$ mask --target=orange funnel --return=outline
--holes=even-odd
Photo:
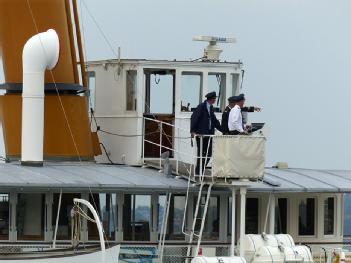
[[[45,77],[45,98],[44,159],[73,160],[93,160],[94,155],[99,154],[99,144],[96,134],[91,134],[88,112],[88,102],[84,92],[86,88],[79,84],[79,75],[77,66],[75,45],[80,46],[80,43],[74,43],[77,38],[79,42],[79,37],[74,37],[72,25],[71,4],[75,6],[75,1],[65,0],[0,0],[0,53],[2,57],[5,81],[1,88],[6,90],[6,94],[0,97],[0,115],[3,127],[6,156],[11,159],[19,159],[21,151],[21,135],[22,81],[22,54],[23,46],[30,37],[38,33],[43,32],[50,28],[55,29],[58,34],[60,42],[60,53],[58,65],[51,71],[47,71]],[[83,80],[85,76],[81,76]]]

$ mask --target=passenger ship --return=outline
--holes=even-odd
[[[242,86],[244,74],[242,62],[220,61],[218,42],[233,42],[233,38],[199,37],[195,39],[209,42],[203,57],[193,61],[130,59],[119,58],[85,62],[81,43],[76,0],[39,1],[41,0],[0,1],[0,52],[3,62],[5,81],[0,87],[5,91],[0,97],[0,110],[6,156],[0,166],[0,263],[11,252],[40,251],[54,247],[71,247],[73,232],[71,216],[74,197],[90,201],[98,212],[108,245],[121,244],[120,262],[185,262],[200,254],[217,259],[209,262],[230,262],[227,257],[241,256],[240,260],[255,262],[248,254],[258,252],[250,250],[258,241],[272,246],[272,237],[278,240],[281,234],[290,234],[282,237],[291,242],[308,245],[315,257],[325,250],[328,255],[324,260],[331,261],[333,251],[342,251],[343,243],[344,194],[351,191],[351,171],[289,168],[284,162],[274,167],[264,167],[264,130],[246,137],[213,135],[214,144],[212,165],[201,175],[195,175],[196,149],[189,134],[191,113],[208,91],[216,91],[219,96],[215,107],[216,115],[219,120],[229,97],[245,91]],[[22,51],[27,40],[52,27],[57,33],[60,42],[58,62],[54,69],[46,71],[45,80],[44,112],[32,112],[27,122],[23,121],[26,107],[22,102],[22,92],[25,88],[25,67],[22,71]],[[78,241],[80,245],[96,244],[100,237],[95,224],[86,216],[78,222]],[[39,64],[39,58],[33,55],[30,65]],[[285,256],[269,261],[284,262],[289,261]],[[296,259],[297,250],[293,261],[313,261],[309,258]],[[41,96],[27,96],[23,91],[23,100]],[[236,154],[241,159],[229,158],[230,154]],[[45,114],[41,122],[36,117]]]

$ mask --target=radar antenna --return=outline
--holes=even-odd
[[[202,58],[203,61],[219,61],[219,57],[222,51],[223,51],[218,45],[217,47],[217,43],[236,43],[236,39],[234,38],[219,37],[209,36],[195,36],[194,38],[193,36],[193,41],[204,41],[209,43],[209,44],[204,50],[204,54]]]

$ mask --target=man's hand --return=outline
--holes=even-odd
[[[254,107],[254,111],[259,112],[261,111],[261,108],[259,107]]]
[[[197,134],[193,132],[191,134],[191,138],[194,138]]]

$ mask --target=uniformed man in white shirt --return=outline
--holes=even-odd
[[[232,135],[236,135],[241,134],[245,135],[249,134],[247,129],[245,128],[243,124],[243,120],[241,110],[243,108],[245,100],[244,94],[241,94],[235,97],[235,105],[231,110],[229,114],[228,120],[228,124],[229,134]]]

